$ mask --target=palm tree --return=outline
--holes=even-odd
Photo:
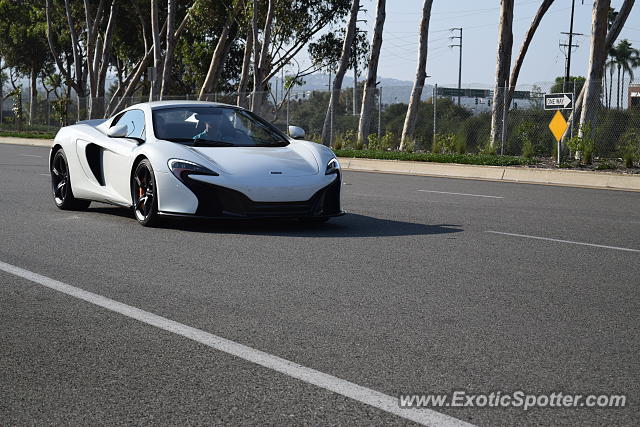
[[[613,78],[617,63],[617,54],[616,50],[612,46],[609,50],[607,62],[605,64],[605,68],[609,70],[608,89],[608,95],[607,92],[606,77],[606,73],[604,73],[605,79],[604,91],[607,108],[612,108],[612,100]]]
[[[617,94],[616,107],[620,109],[623,99],[625,74],[629,74],[631,80],[634,79],[633,67],[635,54],[638,51],[632,47],[631,43],[626,39],[622,39],[615,47],[615,55],[617,71]]]
[[[603,73],[603,91],[605,100],[605,104],[607,108],[611,108],[612,83],[615,65],[615,51],[612,47],[609,50],[607,63],[606,61],[605,65],[605,69],[609,69],[609,88],[608,93],[606,89],[607,87],[607,78],[606,73]],[[619,14],[614,8],[610,7],[608,14],[608,30],[610,30]]]

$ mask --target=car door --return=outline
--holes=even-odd
[[[109,138],[109,143],[104,147],[103,158],[103,174],[105,186],[122,200],[125,200],[128,204],[131,200],[130,179],[130,172],[129,168],[131,159],[134,151],[140,143],[144,142],[146,138],[145,115],[143,111],[135,109],[126,111],[111,122],[110,127],[126,125],[127,129],[127,136],[123,138]]]

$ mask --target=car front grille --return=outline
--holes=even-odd
[[[338,174],[332,183],[318,191],[308,200],[304,201],[282,202],[255,202],[240,192],[226,187],[194,180],[187,178],[186,184],[198,199],[198,207],[195,215],[210,217],[260,218],[277,217],[318,217],[336,215],[340,214],[340,175]]]

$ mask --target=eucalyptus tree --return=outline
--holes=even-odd
[[[247,106],[247,88],[249,80],[249,76],[251,56],[253,49],[253,35],[252,29],[250,26],[246,34],[240,78],[238,82],[237,91],[237,100],[236,102],[238,106],[246,108]]]
[[[245,5],[243,0],[237,0],[235,5],[227,8],[228,13],[221,31],[214,51],[211,57],[210,65],[207,74],[201,87],[198,99],[203,100],[206,94],[210,92],[216,87],[217,81],[220,75],[226,58],[229,53],[233,41],[232,28],[236,23],[237,19]]]
[[[78,1],[68,0],[61,1],[47,0],[45,5],[47,36],[51,53],[56,61],[56,65],[67,81],[73,82],[72,85],[80,100],[88,91],[89,97],[89,103],[87,107],[87,118],[100,117],[104,114],[104,102],[106,75],[110,64],[112,35],[116,22],[116,14],[118,0],[105,1],[101,0],[97,3],[87,0],[83,0],[81,6]],[[75,70],[75,75],[73,78],[69,69],[65,69],[56,48],[54,41],[53,7],[64,7],[66,18],[67,31],[69,32]]]
[[[105,114],[109,115],[116,111],[120,110],[125,103],[127,97],[131,96],[135,91],[146,68],[154,57],[154,46],[151,46],[137,62],[131,67],[131,71],[118,87],[111,99],[109,103]],[[200,0],[194,0],[190,7],[186,10],[183,18],[174,33],[174,40],[178,40],[188,24],[194,8]],[[165,22],[160,30],[158,40],[161,40],[167,30],[167,23]]]
[[[386,14],[386,0],[377,0],[376,15],[376,22],[375,22],[370,59],[368,64],[367,77],[364,88],[358,130],[358,135],[357,139],[359,144],[366,145],[369,131],[376,87],[377,72],[380,53],[382,42],[382,36]]]
[[[410,140],[413,140],[419,106],[423,88],[426,78],[426,73],[428,46],[428,37],[432,6],[433,0],[424,0],[422,12],[422,16],[419,29],[419,36],[418,59],[416,74],[402,131],[400,146],[400,150],[404,150]]]
[[[610,0],[595,0],[592,11],[592,25],[590,49],[588,73],[585,85],[586,90],[580,123],[580,135],[582,135],[586,125],[590,124],[594,119],[600,103],[601,88],[605,62],[608,50],[607,45],[608,14],[610,7]]]
[[[495,148],[496,141],[500,139],[503,133],[504,119],[506,109],[505,100],[505,91],[509,84],[509,77],[512,53],[513,35],[512,31],[513,19],[514,0],[500,0],[500,19],[498,31],[498,43],[495,81],[492,107],[491,124],[490,147]]]
[[[153,45],[153,63],[154,75],[151,84],[151,88],[149,94],[149,101],[156,100],[159,96],[161,84],[157,76],[161,74],[161,68],[163,63],[161,54],[162,50],[161,41],[159,19],[159,15],[158,0],[150,0],[151,12],[150,14],[151,18],[151,30]]]
[[[608,29],[603,49],[605,50],[605,57],[608,51],[609,52],[625,24],[630,14],[636,0],[624,0],[612,24],[608,25]],[[586,97],[587,87],[586,83],[575,100],[574,107],[574,111],[569,118],[569,122],[572,123],[576,120],[574,116],[580,115],[582,124],[582,114],[583,112],[582,107]],[[591,70],[591,65],[588,69]]]
[[[29,95],[30,99],[29,114],[29,124],[32,124],[35,117],[37,102],[37,79],[39,75],[51,59],[45,36],[46,32],[46,20],[41,7],[33,2],[10,0],[0,0],[0,54],[3,58],[6,66],[12,68],[14,72],[29,77]]]
[[[171,76],[173,65],[175,46],[175,36],[174,38],[176,15],[176,4],[177,0],[167,0],[167,26],[165,47],[164,62],[162,68],[162,74],[160,91],[159,95],[159,99],[163,99],[164,95],[168,93],[171,82]]]
[[[353,0],[351,5],[349,18],[344,38],[342,51],[336,74],[331,89],[329,104],[325,117],[322,133],[322,143],[329,147],[331,140],[333,113],[337,106],[343,79],[349,65],[353,41],[356,31],[357,18],[360,7],[360,0]]]
[[[555,0],[543,0],[538,9],[533,19],[522,43],[522,45],[513,67],[508,83],[508,90],[505,105],[506,112],[508,112],[510,107],[514,92],[516,87],[519,74],[529,47],[532,40],[542,19]]]

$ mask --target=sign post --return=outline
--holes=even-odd
[[[558,109],[555,113],[553,118],[549,124],[549,127],[553,135],[557,141],[557,164],[560,164],[561,148],[561,141],[563,136],[568,128],[568,124],[563,115]]]
[[[553,93],[544,95],[544,110],[555,110],[556,112],[549,125],[550,129],[557,141],[557,164],[560,165],[561,153],[561,140],[565,133],[568,127],[568,124],[560,110],[574,110],[574,93]]]

